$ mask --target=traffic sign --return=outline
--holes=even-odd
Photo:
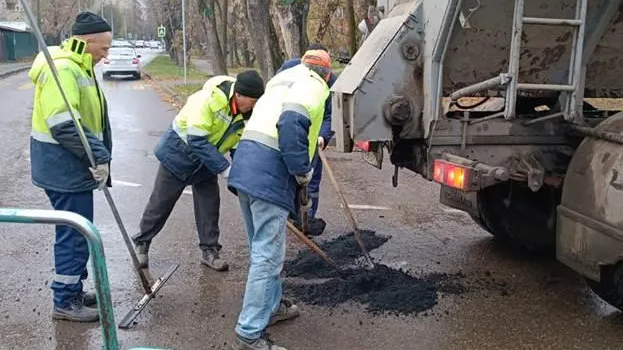
[[[166,35],[166,27],[162,26],[159,26],[158,29],[158,37],[160,38],[164,38]]]

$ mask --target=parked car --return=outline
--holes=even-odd
[[[119,47],[112,47],[109,51],[108,57],[103,60],[103,77],[105,81],[113,75],[132,75],[137,79],[141,79],[141,66],[140,61],[141,55],[137,54],[133,48]]]
[[[112,47],[124,47],[133,48],[133,46],[129,41],[123,40],[113,40],[111,48]]]

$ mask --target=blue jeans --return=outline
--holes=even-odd
[[[250,265],[242,309],[235,330],[239,336],[252,340],[260,338],[267,325],[272,314],[277,311],[281,301],[282,293],[282,284],[280,277],[285,257],[285,247],[286,224],[288,216],[288,211],[278,206],[250,196],[238,191],[238,195],[247,234],[250,253]]]
[[[315,218],[319,205],[320,184],[322,176],[322,168],[323,170],[322,162],[319,157],[317,151],[312,161],[312,166],[314,170],[312,178],[308,185],[308,193],[309,197],[312,201],[312,207],[309,212],[309,218],[311,219]]]
[[[55,275],[51,286],[54,296],[54,305],[63,308],[69,306],[70,302],[81,294],[83,290],[83,286],[82,281],[87,278],[87,263],[89,256],[88,243],[82,234],[77,230],[65,225],[56,225],[56,239],[54,248],[55,266]],[[76,213],[93,222],[93,191],[77,193],[63,193],[47,190],[45,191],[54,209],[72,212]]]

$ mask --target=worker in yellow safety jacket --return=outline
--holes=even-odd
[[[238,194],[249,243],[250,265],[242,309],[238,319],[234,349],[242,350],[254,349],[275,350],[284,350],[274,345],[265,335],[266,326],[298,316],[297,306],[282,296],[282,286],[279,278],[285,256],[285,237],[288,214],[295,214],[298,210],[309,210],[309,208],[297,208],[296,193],[299,186],[307,186],[313,175],[311,162],[316,150],[324,114],[325,102],[329,94],[328,81],[331,75],[331,59],[327,52],[322,50],[308,50],[301,60],[301,64],[281,72],[268,82],[265,95],[260,98],[244,131],[233,162],[228,184],[230,189]]]
[[[37,56],[28,75],[35,85],[30,151],[32,180],[35,185],[44,189],[54,209],[74,212],[93,222],[93,190],[110,184],[109,170],[112,148],[112,139],[106,99],[96,80],[94,66],[107,55],[112,42],[111,28],[105,20],[89,11],[78,15],[72,27],[72,36],[61,45],[48,48],[57,71],[59,80],[68,100],[69,108],[62,97],[51,70],[42,52]],[[56,240],[54,248],[55,274],[51,286],[54,296],[53,318],[82,322],[92,322],[99,320],[95,293],[84,293],[82,281],[87,277],[86,265],[89,258],[89,252],[86,240],[77,230],[60,224],[56,229]],[[92,167],[80,139],[77,127],[83,128],[97,166]],[[70,114],[70,109],[79,122],[78,126]]]
[[[148,251],[153,238],[160,232],[186,186],[192,185],[195,216],[199,239],[199,246],[202,251],[201,262],[218,271],[228,270],[228,265],[219,255],[221,248],[219,241],[219,213],[220,201],[217,174],[226,179],[229,173],[230,165],[224,154],[233,150],[239,141],[245,126],[245,115],[249,115],[258,99],[264,92],[264,82],[256,71],[250,70],[240,73],[235,79],[228,76],[219,76],[209,79],[201,90],[191,95],[156,147],[155,154],[160,163],[153,190],[140,222],[139,227],[140,232],[133,237],[138,259],[143,268],[148,267]]]

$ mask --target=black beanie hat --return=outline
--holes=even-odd
[[[75,22],[72,27],[72,35],[82,35],[93,34],[97,33],[108,32],[112,30],[109,24],[101,17],[91,12],[86,11],[81,13],[77,15]]]
[[[260,98],[264,93],[264,82],[258,73],[254,70],[248,70],[238,74],[236,80],[234,87],[234,91],[239,94],[247,97],[254,98]]]

